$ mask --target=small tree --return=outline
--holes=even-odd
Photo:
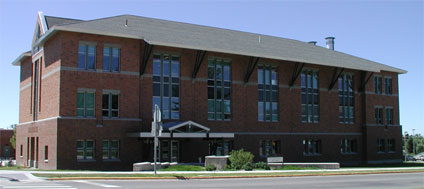
[[[230,152],[230,157],[229,157],[231,168],[239,170],[240,169],[248,167],[252,167],[253,158],[254,158],[253,154],[249,152],[246,152],[242,149],[238,150],[234,150]]]
[[[11,145],[13,148],[14,149],[16,149],[16,126],[13,130],[13,134],[14,133],[12,137],[11,137],[9,141],[10,141]]]

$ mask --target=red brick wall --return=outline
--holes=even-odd
[[[345,69],[346,73],[354,74],[355,108],[355,124],[340,124],[338,116],[338,89],[337,82],[331,91],[327,91],[334,73],[334,68],[314,65],[305,65],[305,68],[319,69],[320,107],[320,120],[318,124],[301,123],[301,109],[300,78],[297,79],[293,87],[289,88],[295,63],[261,58],[259,64],[269,63],[278,65],[279,96],[279,121],[275,123],[257,122],[257,69],[254,70],[248,84],[243,82],[250,57],[221,53],[208,52],[199,70],[196,81],[191,80],[196,54],[195,50],[158,46],[154,46],[153,52],[164,52],[180,55],[180,120],[191,120],[209,127],[212,132],[236,132],[234,145],[236,149],[243,148],[255,154],[257,160],[263,160],[259,155],[259,141],[263,139],[274,139],[281,140],[282,147],[281,151],[286,160],[295,162],[306,161],[325,161],[358,162],[362,160],[399,159],[402,150],[398,146],[395,154],[376,154],[376,138],[383,137],[396,138],[396,145],[401,144],[401,127],[397,126],[383,127],[371,126],[374,122],[374,105],[392,106],[394,110],[394,124],[399,125],[397,73],[383,72],[378,75],[393,77],[393,96],[371,94],[373,89],[373,77],[366,86],[366,93],[358,92],[361,81],[361,71]],[[79,41],[96,42],[96,70],[102,69],[104,43],[121,45],[120,74],[106,73],[99,71],[77,71],[63,70],[52,75],[42,82],[42,98],[51,100],[42,100],[42,110],[40,115],[44,118],[57,115],[66,117],[58,121],[58,151],[49,148],[52,154],[57,153],[57,168],[94,169],[129,169],[133,162],[144,160],[142,156],[144,145],[141,139],[126,137],[127,132],[150,131],[152,112],[152,56],[150,56],[144,76],[122,74],[123,72],[138,73],[140,69],[140,55],[144,49],[143,41],[131,39],[65,32],[60,32],[46,44],[44,49],[45,63],[43,74],[47,73],[58,66],[77,69]],[[231,59],[232,97],[231,105],[232,121],[207,121],[207,62],[208,56],[227,58]],[[75,119],[77,94],[78,88],[96,89],[95,102],[95,119]],[[104,120],[101,115],[101,101],[103,89],[120,90],[119,108],[120,120]],[[77,162],[76,157],[76,143],[77,139],[94,139],[96,143],[96,162]],[[122,148],[120,162],[104,162],[101,158],[101,142],[105,139],[120,139]],[[322,156],[304,156],[302,139],[322,139]],[[346,138],[358,139],[358,155],[340,155],[340,141]],[[21,97],[21,120],[26,120],[24,112],[27,92],[23,90]],[[260,132],[275,133],[275,135],[253,135],[245,132]],[[21,137],[26,137],[25,128],[30,126],[23,126],[18,130],[22,130]],[[205,145],[197,152],[202,156],[205,152]],[[348,133],[345,135],[332,135],[327,133]],[[315,134],[302,136],[302,132]],[[200,142],[191,148],[207,143]],[[27,70],[24,63],[21,70]],[[60,86],[57,81],[60,76]],[[60,91],[59,97],[55,91]],[[56,107],[59,100],[60,107]],[[141,124],[137,119],[142,119]],[[197,156],[195,151],[193,156]]]
[[[31,108],[32,108],[31,104],[32,100],[31,101],[32,95],[31,96],[32,90],[32,65],[31,58],[27,58],[22,61],[20,68],[20,81],[19,112],[19,123],[28,122],[28,121],[32,121],[32,113]]]
[[[38,167],[41,169],[57,169],[57,165],[56,163],[58,154],[56,154],[58,148],[57,143],[57,139],[61,137],[61,135],[58,135],[57,128],[57,123],[56,119],[51,120],[26,124],[22,125],[18,125],[16,128],[17,130],[16,151],[16,158],[18,166],[23,166],[28,167],[28,143],[27,141],[28,137],[39,137],[38,149],[39,150],[34,149],[34,151],[37,155],[37,150],[38,152]],[[48,147],[48,161],[45,161],[45,148],[46,144]],[[20,156],[20,147],[22,144],[22,156]]]

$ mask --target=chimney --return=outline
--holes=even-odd
[[[315,45],[317,44],[317,41],[310,41],[307,43]]]
[[[326,44],[328,49],[334,50],[334,41],[335,37],[327,37],[325,38],[326,40]]]

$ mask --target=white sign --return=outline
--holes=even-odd
[[[157,106],[159,105],[155,105],[155,109],[153,117],[153,122],[161,122],[161,112],[159,107]]]

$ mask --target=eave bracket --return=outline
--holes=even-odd
[[[334,70],[333,77],[331,81],[330,85],[328,89],[328,91],[332,90],[338,79],[344,71],[344,68],[341,68],[339,71],[339,68],[335,68]]]
[[[295,67],[293,70],[292,77],[289,87],[291,88],[294,84],[299,76],[305,64],[306,63],[297,63],[296,62]],[[300,69],[299,67],[300,64]]]
[[[259,60],[259,57],[250,57],[250,59],[247,70],[245,75],[244,82],[244,83],[248,83],[249,80],[255,68],[256,67]]]
[[[199,70],[205,56],[207,52],[208,51],[197,50],[196,57],[196,59],[192,74],[192,79],[195,79],[197,76],[197,74]]]
[[[144,42],[144,46],[143,55],[144,56],[140,57],[141,66],[140,64],[140,76],[141,76],[145,73],[145,69],[146,69],[149,58],[151,55],[153,47],[153,45],[151,45],[145,41]]]

